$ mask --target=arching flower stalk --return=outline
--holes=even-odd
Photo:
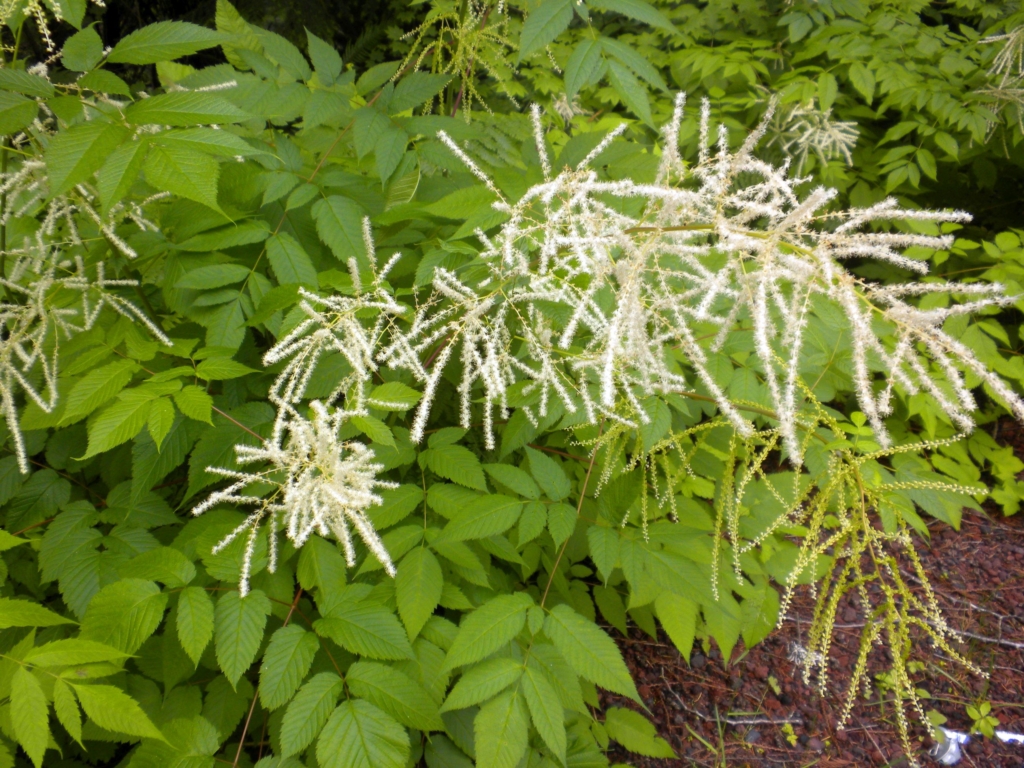
[[[108,279],[103,261],[88,269],[80,255],[73,260],[62,258],[59,248],[44,242],[40,234],[35,242],[26,238],[23,248],[9,250],[3,255],[15,257],[7,276],[0,278],[6,297],[0,304],[0,325],[3,329],[3,337],[0,341],[0,410],[12,435],[20,471],[26,475],[30,469],[18,416],[16,394],[19,389],[44,412],[51,413],[58,405],[58,378],[60,370],[60,342],[92,328],[105,306],[130,320],[142,324],[157,339],[169,347],[171,342],[158,325],[133,304],[117,294],[114,289],[137,286],[137,280]]]
[[[463,426],[468,427],[475,385],[482,385],[486,444],[493,446],[493,412],[506,410],[509,388],[519,381],[540,394],[540,416],[553,396],[572,414],[581,408],[591,424],[602,417],[645,423],[641,398],[703,387],[743,437],[754,429],[727,398],[710,359],[740,330],[752,333],[756,355],[790,460],[802,461],[796,425],[801,404],[799,373],[808,322],[829,305],[839,310],[851,348],[853,380],[860,405],[882,446],[890,444],[883,420],[893,409],[893,390],[930,393],[963,431],[973,427],[974,399],[966,384],[965,371],[982,378],[1019,419],[1024,417],[1024,402],[962,343],[942,329],[945,319],[1012,302],[1000,286],[941,282],[878,286],[847,270],[847,260],[870,258],[922,275],[927,266],[900,253],[906,247],[946,248],[953,238],[879,229],[882,221],[964,222],[967,213],[904,210],[891,198],[866,209],[829,211],[836,190],[820,187],[803,196],[796,189],[806,181],[755,157],[754,150],[771,120],[771,112],[735,152],[729,149],[725,128],[719,128],[716,152],[710,151],[710,106],[705,100],[700,119],[701,152],[696,165],[686,169],[676,147],[684,105],[681,95],[664,135],[666,141],[655,184],[601,180],[589,166],[622,129],[612,132],[581,162],[552,176],[543,140],[537,147],[545,177],[512,205],[482,169],[445,133],[439,137],[498,198],[493,207],[509,216],[493,240],[479,232],[485,268],[462,275],[435,269],[434,296],[420,307],[411,325],[380,353],[380,361],[410,370],[426,386],[410,436],[421,439],[444,367],[458,353],[463,369],[459,390]],[[967,300],[922,311],[909,301],[928,292]],[[538,137],[543,135],[538,111],[533,112]]]
[[[235,448],[238,465],[262,465],[248,472],[211,467],[206,470],[229,479],[230,485],[215,492],[193,510],[193,515],[199,515],[222,503],[253,510],[243,522],[215,546],[213,552],[220,552],[243,533],[247,534],[240,583],[240,594],[247,595],[258,534],[264,525],[268,528],[270,572],[275,572],[278,558],[278,532],[282,530],[295,547],[301,547],[314,532],[324,537],[333,536],[340,542],[349,567],[355,565],[356,555],[352,534],[353,528],[390,576],[395,576],[395,566],[366,513],[369,508],[383,502],[376,489],[398,487],[395,483],[377,479],[382,466],[373,462],[373,451],[359,441],[341,442],[337,435],[347,415],[338,409],[332,413],[318,400],[310,404],[312,418],[306,418],[286,404],[281,407],[271,438],[259,446],[239,444]]]

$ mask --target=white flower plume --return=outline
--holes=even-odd
[[[278,555],[278,532],[283,529],[287,538],[300,548],[314,532],[325,537],[333,535],[341,544],[349,567],[354,565],[356,556],[352,535],[353,528],[390,576],[395,576],[395,567],[366,513],[366,509],[383,502],[376,489],[398,487],[393,483],[378,479],[382,466],[373,462],[373,451],[360,442],[341,442],[337,435],[346,415],[339,411],[332,413],[318,400],[310,404],[312,419],[306,418],[287,406],[281,408],[271,438],[261,446],[237,445],[235,449],[239,465],[263,465],[250,471],[238,471],[212,467],[206,470],[232,480],[228,486],[215,492],[192,511],[199,515],[222,503],[255,510],[239,526],[214,547],[214,553],[219,552],[243,533],[248,532],[240,583],[240,594],[247,594],[258,533],[265,523],[269,528],[269,572],[275,572]]]
[[[444,366],[459,353],[461,424],[468,428],[476,383],[481,384],[487,446],[493,446],[493,413],[506,411],[509,389],[516,382],[540,394],[540,416],[555,396],[570,413],[582,408],[590,422],[600,417],[647,419],[640,399],[651,394],[686,391],[698,381],[743,435],[752,429],[724,393],[708,360],[739,330],[752,331],[755,355],[792,460],[799,463],[798,414],[805,385],[798,377],[808,321],[820,301],[838,308],[851,340],[854,384],[859,403],[882,445],[889,441],[883,418],[891,413],[893,388],[931,394],[962,430],[971,429],[975,401],[966,384],[965,371],[981,378],[1019,418],[1024,417],[1024,402],[967,347],[942,329],[947,318],[1010,302],[1000,286],[938,282],[880,286],[856,276],[844,266],[849,259],[875,259],[921,275],[927,266],[902,254],[906,247],[948,248],[953,238],[881,229],[882,221],[961,222],[969,220],[967,213],[906,210],[890,199],[868,208],[837,212],[827,209],[837,192],[820,187],[801,197],[795,189],[808,180],[788,176],[788,163],[776,168],[753,154],[770,121],[772,112],[735,152],[729,149],[725,128],[719,128],[717,151],[709,151],[710,107],[705,100],[700,119],[701,152],[697,163],[688,170],[680,159],[677,144],[684,103],[680,96],[672,121],[665,127],[662,160],[654,184],[602,180],[588,166],[618,133],[609,134],[582,162],[530,188],[516,204],[508,203],[484,171],[447,134],[439,136],[498,197],[494,207],[510,216],[493,240],[480,233],[485,267],[461,276],[445,269],[435,270],[434,296],[420,307],[408,329],[395,335],[378,360],[410,370],[426,387],[413,423],[412,439],[422,438]],[[944,293],[967,301],[924,311],[908,301],[925,293]],[[551,168],[543,142],[537,141],[542,168]]]

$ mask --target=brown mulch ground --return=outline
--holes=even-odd
[[[825,699],[801,680],[801,667],[788,659],[792,645],[802,642],[813,605],[807,597],[796,602],[785,627],[748,652],[740,643],[727,667],[713,643],[706,656],[697,643],[688,665],[666,637],[655,641],[636,628],[619,642],[652,721],[680,758],[667,760],[638,757],[616,747],[611,759],[640,768],[781,766],[835,768],[850,766],[907,766],[896,725],[893,707],[875,686],[871,701],[860,700],[845,731],[836,731],[846,681],[855,661],[863,624],[858,613],[840,611],[831,675],[833,694]],[[969,634],[960,651],[989,674],[988,680],[974,675],[925,646],[916,655],[927,666],[914,677],[917,685],[931,694],[924,707],[941,712],[948,720],[945,727],[967,732],[972,725],[965,706],[987,699],[1003,730],[1024,734],[1024,512],[1005,519],[996,507],[987,515],[965,512],[960,532],[934,521],[929,543],[917,538],[919,552],[951,627]],[[1024,746],[974,736],[964,748],[959,766],[985,768],[1024,768]],[[926,753],[930,743],[924,728],[915,728],[916,758],[923,767],[940,765]],[[603,694],[603,704],[636,708],[635,704],[614,695]],[[1017,444],[1018,454],[1024,456],[1024,434],[1002,434]],[[870,674],[885,671],[885,664],[876,651]],[[783,731],[785,721],[791,721],[792,733]]]

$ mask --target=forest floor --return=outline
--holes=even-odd
[[[845,730],[837,730],[847,682],[855,664],[864,625],[861,615],[850,606],[840,609],[829,676],[829,696],[823,698],[802,680],[802,666],[791,661],[792,649],[803,645],[814,603],[806,593],[795,601],[784,626],[750,651],[739,642],[727,667],[713,642],[706,655],[697,643],[688,664],[665,636],[656,641],[636,628],[627,637],[615,634],[652,720],[679,757],[675,759],[647,759],[616,748],[611,759],[639,768],[697,766],[719,768],[783,766],[827,768],[910,765],[901,744],[891,697],[874,684],[869,701],[860,696]],[[957,650],[990,675],[987,679],[974,675],[930,645],[916,649],[915,658],[925,665],[913,677],[916,686],[929,692],[923,709],[938,711],[947,718],[946,728],[969,733],[973,724],[965,708],[986,700],[1000,723],[997,729],[1024,735],[1024,512],[1007,518],[994,506],[985,515],[965,510],[960,531],[932,520],[930,541],[915,537],[918,551],[950,626],[964,634],[964,642]],[[1024,746],[974,735],[963,749],[959,766],[975,768],[1024,768]],[[921,766],[940,765],[927,751],[932,742],[922,726],[912,730],[915,757]],[[876,648],[867,667],[873,679],[886,670],[885,654]],[[1024,456],[1024,430],[1003,435],[1014,443],[1019,455]],[[615,695],[603,694],[603,704],[635,708],[635,704]]]

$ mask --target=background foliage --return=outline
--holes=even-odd
[[[208,466],[235,467],[234,446],[268,437],[275,411],[265,400],[276,371],[261,366],[262,352],[299,322],[298,288],[352,294],[347,259],[362,248],[361,216],[371,216],[379,254],[404,253],[388,280],[406,301],[430,283],[434,268],[468,265],[478,251],[473,231],[498,224],[489,195],[435,136],[442,128],[466,146],[512,199],[542,177],[524,104],[541,104],[556,165],[576,163],[616,124],[630,128],[600,159],[607,178],[651,179],[657,166],[655,127],[668,120],[675,89],[710,96],[713,113],[740,137],[759,120],[772,93],[782,105],[764,143],[768,158],[801,157],[801,171],[837,188],[846,202],[863,206],[895,193],[908,206],[965,208],[976,216],[949,251],[910,250],[939,276],[995,280],[1021,291],[1024,257],[1019,221],[1022,177],[1021,10],[1016,2],[858,0],[680,3],[615,0],[512,2],[503,9],[467,2],[208,4],[111,3],[106,12],[77,0],[7,6],[6,65],[0,72],[0,132],[30,136],[3,154],[5,173],[36,153],[63,194],[92,184],[101,213],[169,192],[146,210],[153,228],[126,218],[115,232],[138,257],[130,259],[98,224],[81,216],[81,242],[67,249],[140,285],[122,290],[170,336],[169,347],[114,310],[61,347],[60,405],[50,414],[28,401],[19,415],[32,472],[21,474],[10,434],[0,466],[3,594],[0,604],[0,762],[175,766],[248,765],[403,766],[605,765],[609,738],[642,755],[672,754],[640,714],[619,708],[601,714],[595,686],[638,698],[615,644],[596,623],[666,632],[686,658],[693,643],[718,643],[727,659],[738,642],[760,642],[777,621],[780,582],[796,560],[795,530],[778,531],[742,560],[745,576],[714,595],[710,575],[717,484],[731,458],[727,436],[713,433],[698,445],[678,498],[680,525],[657,508],[645,539],[639,515],[647,497],[638,471],[622,472],[596,496],[587,453],[560,424],[561,412],[533,425],[518,409],[500,429],[499,449],[485,452],[476,433],[457,429],[457,406],[440,398],[427,441],[412,445],[406,415],[419,397],[398,374],[383,372],[391,410],[377,409],[345,435],[368,442],[398,484],[371,516],[399,570],[393,581],[364,549],[351,572],[334,542],[314,537],[268,573],[265,538],[257,542],[250,595],[238,594],[244,541],[212,555],[212,547],[243,518],[225,507],[193,519],[188,513],[220,479]],[[1024,497],[1020,462],[983,428],[963,440],[899,460],[893,469],[918,480],[991,485],[993,499],[1010,515]],[[805,379],[856,444],[865,431],[853,394],[847,338],[823,324],[816,327]],[[950,322],[985,363],[1011,381],[1024,382],[1019,312],[1014,308]],[[923,397],[909,397],[891,420],[897,442],[947,438],[955,432],[942,410]],[[900,510],[921,534],[921,512],[957,526],[964,497],[940,491],[906,491]],[[35,235],[41,223],[11,188],[4,193],[3,247]],[[732,398],[764,403],[763,385],[739,348],[727,360]],[[660,403],[658,430],[686,430],[714,414],[710,403]],[[308,395],[327,396],[346,367],[339,355],[323,360]],[[681,134],[684,157],[697,154],[697,119],[688,116]],[[767,478],[752,490],[766,519],[775,513]],[[859,273],[880,280],[906,279],[890,266],[861,265]],[[58,57],[27,11],[49,17]],[[996,424],[1005,412],[984,398],[982,424]],[[802,146],[810,125],[824,132],[821,144]],[[50,81],[25,66],[48,61]]]

